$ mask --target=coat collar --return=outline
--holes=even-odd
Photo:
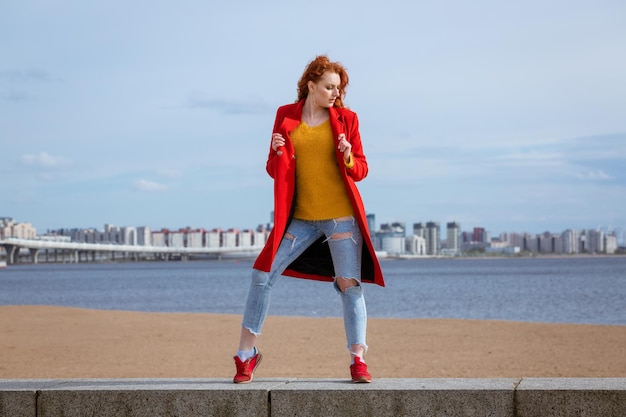
[[[302,118],[302,113],[305,100],[301,100],[293,105],[289,112],[285,117],[282,123],[282,125],[288,133],[292,131],[300,124]],[[331,107],[329,110],[329,116],[331,128],[335,134],[345,133],[345,129],[343,125],[343,120],[342,109]]]

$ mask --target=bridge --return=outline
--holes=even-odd
[[[14,264],[26,259],[35,264],[41,261],[41,256],[45,256],[45,262],[68,262],[72,263],[108,260],[108,261],[123,260],[159,259],[164,260],[176,259],[187,260],[193,256],[213,256],[219,259],[225,255],[255,256],[260,252],[263,246],[234,246],[212,247],[178,247],[135,245],[104,243],[91,243],[67,242],[32,239],[5,238],[0,244],[5,250],[7,257],[7,264]],[[23,249],[28,250],[28,257],[23,254]]]

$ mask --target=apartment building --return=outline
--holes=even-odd
[[[37,235],[36,229],[29,223],[21,223],[15,222],[14,218],[6,217],[0,217],[0,239],[5,239],[10,237],[22,239],[35,239]]]

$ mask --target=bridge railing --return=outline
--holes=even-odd
[[[150,253],[175,253],[188,254],[205,253],[209,254],[214,253],[260,251],[264,246],[231,246],[209,247],[176,247],[164,246],[142,245],[132,245],[105,243],[62,242],[30,239],[7,238],[0,241],[0,245],[6,246],[8,245],[31,249],[61,249],[74,250],[97,251],[131,252]]]
[[[80,262],[80,253],[91,253],[94,260],[96,253],[109,253],[113,255],[117,253],[134,254],[135,258],[140,254],[152,254],[161,256],[168,259],[173,255],[179,255],[186,258],[192,255],[209,255],[213,254],[219,256],[226,254],[256,254],[262,250],[263,246],[231,246],[209,247],[179,247],[144,245],[133,245],[106,243],[96,243],[64,242],[44,240],[11,238],[0,240],[0,246],[4,248],[7,254],[7,263],[12,264],[16,263],[21,254],[21,249],[28,249],[33,263],[38,263],[38,257],[40,250],[57,251],[69,253],[70,262]]]

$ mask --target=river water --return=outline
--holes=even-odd
[[[387,286],[364,285],[369,316],[383,318],[442,318],[487,319],[538,322],[606,324],[626,325],[626,257],[597,256],[574,258],[495,258],[381,260]],[[252,260],[237,260],[177,262],[141,262],[137,263],[12,265],[0,271],[0,305],[52,305],[153,312],[177,312],[242,313],[249,283]],[[273,292],[270,314],[315,317],[342,317],[340,299],[330,283],[281,277]]]

